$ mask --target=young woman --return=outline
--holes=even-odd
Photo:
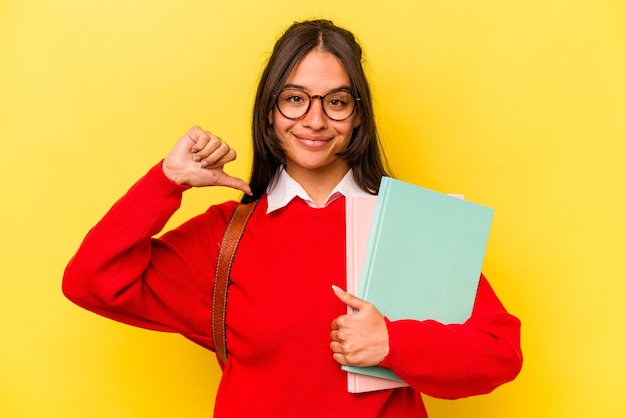
[[[244,191],[243,202],[258,201],[243,235],[231,270],[227,309],[228,359],[225,364],[214,410],[214,417],[427,417],[420,393],[443,398],[456,398],[486,393],[517,376],[521,366],[518,319],[507,313],[483,276],[480,282],[473,315],[464,325],[445,325],[432,321],[388,321],[374,306],[340,289],[345,287],[345,196],[375,194],[386,170],[374,120],[369,87],[361,65],[361,49],[351,33],[326,21],[308,21],[292,25],[278,41],[259,83],[253,115],[254,158],[250,183],[228,175],[223,167],[237,156],[224,140],[196,126],[176,143],[165,159],[155,166],[124,195],[89,233],[66,269],[63,285],[65,295],[79,305],[104,316],[136,326],[179,333],[210,350],[215,350],[211,325],[214,274],[221,239],[238,202],[218,204],[157,239],[153,238],[178,208],[184,191],[191,187],[226,186]],[[411,387],[357,394],[348,393],[346,375],[340,365],[388,366]],[[357,312],[346,316],[346,304]]]

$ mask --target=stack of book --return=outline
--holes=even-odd
[[[458,195],[448,195],[390,178],[383,177],[378,196],[346,198],[347,291],[371,303],[391,321],[400,319],[433,320],[446,324],[462,323],[471,317],[493,215],[493,209],[464,200]],[[348,373],[348,390],[354,393],[408,386],[389,369],[380,366],[364,367],[342,366]]]

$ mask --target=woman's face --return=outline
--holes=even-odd
[[[344,151],[349,143],[353,129],[359,125],[360,119],[357,110],[345,120],[339,121],[332,120],[324,112],[321,100],[315,98],[311,102],[308,112],[301,118],[294,120],[284,117],[275,105],[270,113],[269,120],[286,156],[286,170],[294,178],[312,173],[342,176],[348,171],[349,167],[347,162],[337,157],[337,153]],[[304,56],[289,76],[283,89],[292,88],[306,92],[311,97],[318,95],[323,96],[332,91],[339,89],[351,90],[352,83],[341,62],[332,54],[314,49]]]

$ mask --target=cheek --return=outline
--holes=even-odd
[[[278,111],[273,109],[268,116],[269,125],[270,125],[275,134],[280,136],[283,131],[287,130],[292,123],[284,118]]]
[[[338,132],[345,137],[348,142],[350,141],[353,135],[355,126],[351,125],[346,125],[344,126],[336,128]]]
[[[271,128],[276,136],[282,141],[289,135],[288,132],[294,127],[295,123],[294,121],[288,120],[283,117],[279,114],[274,113],[269,116],[269,119]]]

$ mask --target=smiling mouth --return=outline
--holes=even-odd
[[[309,148],[320,148],[324,146],[329,142],[332,140],[329,138],[315,138],[304,136],[299,136],[295,135],[295,136],[300,143]]]

